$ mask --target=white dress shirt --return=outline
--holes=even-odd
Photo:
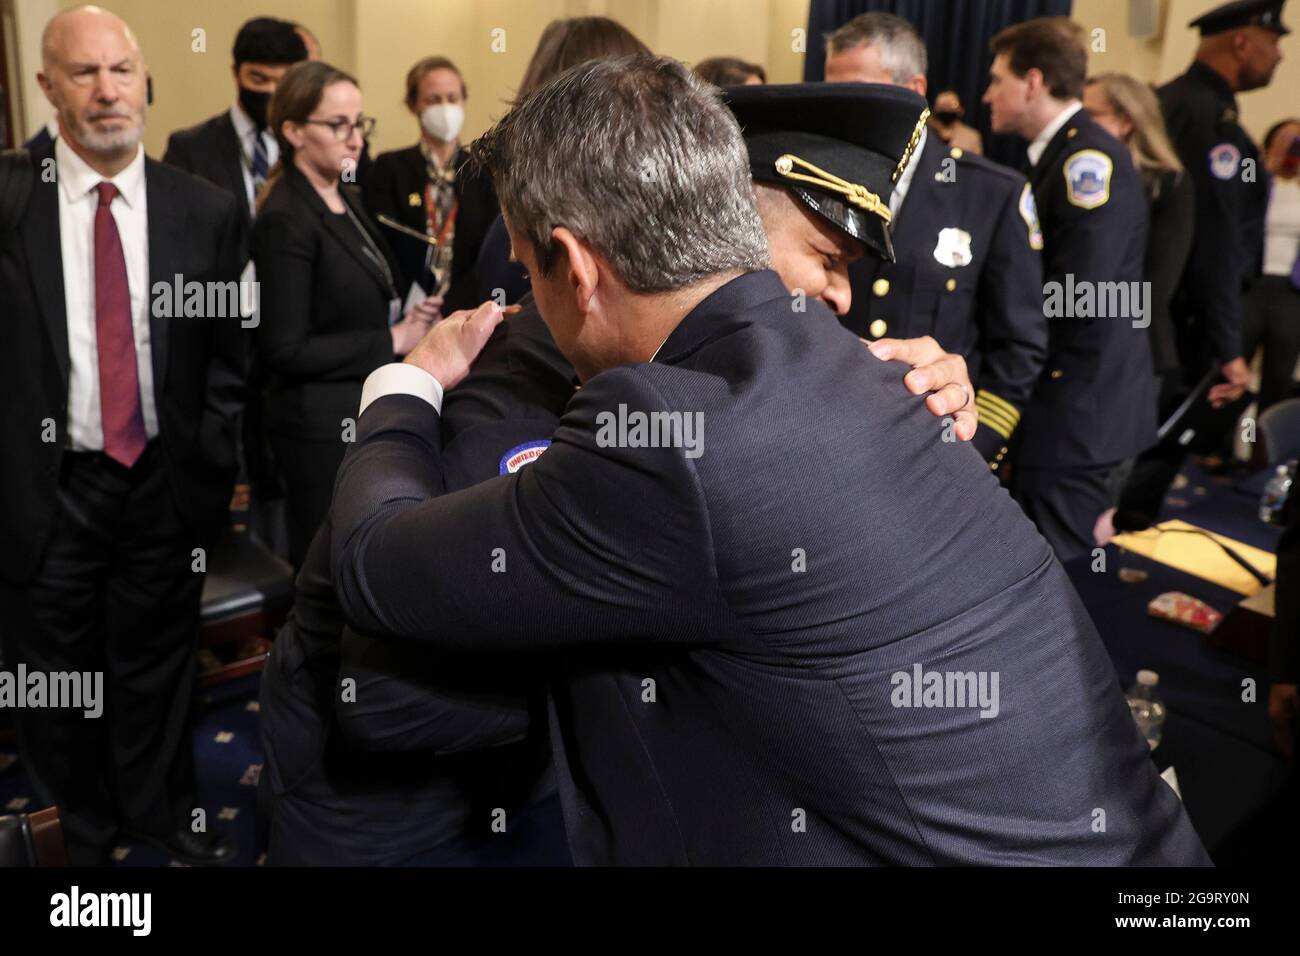
[[[255,213],[256,197],[252,167],[252,163],[256,139],[259,134],[253,121],[239,105],[235,103],[230,110],[230,115],[241,149],[241,167],[250,213]],[[279,145],[268,128],[260,133],[266,150],[269,170],[279,159]]]
[[[416,365],[398,362],[383,365],[371,373],[364,382],[358,417],[376,400],[389,394],[408,394],[427,401],[440,415],[444,391],[441,384],[435,377]]]
[[[1036,166],[1051,140],[1059,131],[1082,107],[1081,101],[1073,100],[1048,124],[1030,144],[1027,149],[1029,161],[1032,166]]]
[[[928,139],[928,130],[923,128],[921,136],[910,158],[908,163],[898,181],[894,186],[889,205],[893,218],[897,216],[909,189]]]
[[[1287,180],[1277,176],[1273,181],[1266,219],[1263,274],[1271,276],[1290,276],[1300,256],[1300,179]]]
[[[96,325],[94,259],[94,222],[99,202],[96,186],[105,179],[88,165],[60,138],[55,143],[63,279],[70,362],[67,418],[69,448],[81,451],[103,451],[103,441]],[[119,193],[110,206],[121,241],[127,273],[144,427],[150,440],[158,436],[158,426],[151,359],[150,330],[149,259],[144,150],[140,147],[134,160],[111,181]]]

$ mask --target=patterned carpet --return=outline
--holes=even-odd
[[[239,849],[236,865],[250,866],[261,863],[264,848],[258,845],[255,807],[257,786],[263,758],[258,729],[258,691],[261,675],[254,675],[198,692],[194,740],[199,804],[207,813],[209,827],[234,839]],[[41,809],[17,758],[14,743],[0,744],[0,813],[29,812]],[[113,865],[151,867],[180,864],[171,860],[164,850],[124,840],[113,849]]]

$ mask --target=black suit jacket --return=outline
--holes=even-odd
[[[1002,460],[1047,356],[1047,323],[1042,310],[1041,234],[1028,181],[1016,172],[976,155],[948,147],[931,131],[893,229],[894,264],[869,255],[849,266],[853,305],[841,322],[863,338],[933,336],[945,350],[964,355],[977,393],[973,398],[981,414],[974,442],[978,450],[996,467]]]
[[[791,320],[789,294],[773,272],[738,277],[709,296],[681,322],[649,364],[619,367],[592,378],[573,397],[546,453],[524,470],[447,494],[438,413],[408,395],[381,396],[358,420],[358,438],[338,474],[332,514],[335,591],[358,629],[450,650],[546,652],[560,670],[551,692],[551,735],[571,849],[576,863],[826,864],[879,862],[1202,863],[1208,860],[1176,797],[1158,776],[1129,713],[1105,650],[1060,566],[971,446],[942,441],[943,429],[902,385],[903,365],[878,361],[822,307]],[[916,670],[1001,677],[1001,703],[993,720],[969,706],[925,707],[920,694],[899,698],[899,683]],[[703,417],[702,444],[663,448],[673,418],[637,419],[637,413]],[[1095,807],[1106,810],[1106,830],[1097,833]]]
[[[273,797],[270,863],[277,864],[389,865],[450,839],[490,837],[491,808],[512,812],[522,801],[553,790],[544,705],[545,678],[535,662],[504,668],[498,659],[448,655],[420,645],[368,637],[346,627],[331,584],[328,520],[314,539],[298,577],[295,604],[272,649],[261,688],[261,733],[267,758],[265,771]],[[574,389],[572,374],[530,301],[526,310],[498,326],[468,379],[446,396],[442,425],[444,479],[448,488],[468,487],[495,475],[514,449],[549,439]],[[356,690],[345,698],[342,681],[351,680]],[[558,862],[521,858],[516,862]]]
[[[1111,466],[1150,447],[1156,439],[1156,395],[1148,327],[1137,317],[1135,304],[1143,289],[1147,223],[1147,199],[1128,150],[1079,110],[1055,133],[1030,175],[1043,228],[1044,307],[1061,313],[1049,316],[1049,349],[1045,373],[1040,378],[1023,417],[1017,463],[1038,468]],[[1073,193],[1067,173],[1096,170],[1104,159],[1111,167],[1104,186],[1083,182]],[[1107,311],[1128,311],[1115,315],[1096,315],[1103,300]]]
[[[0,393],[11,412],[0,421],[5,460],[0,496],[0,577],[21,584],[38,568],[56,505],[55,495],[66,438],[69,354],[62,268],[57,183],[40,175],[44,163],[55,155],[52,144],[32,152],[34,182],[26,212],[0,252],[0,297],[5,303],[6,346],[0,350]],[[168,318],[151,309],[150,330],[155,395],[161,442],[172,489],[179,507],[200,540],[207,542],[219,530],[229,503],[235,469],[234,422],[240,407],[247,361],[248,330],[241,328],[241,317]],[[145,174],[148,217],[150,289],[160,282],[171,288],[178,273],[187,282],[232,282],[238,279],[245,253],[238,214],[233,198],[183,171],[146,158]],[[41,439],[47,423],[53,427],[53,441]]]
[[[1171,305],[1190,253],[1195,229],[1195,202],[1193,184],[1186,172],[1171,171],[1161,173],[1157,181],[1158,191],[1150,203],[1149,226],[1144,263],[1146,278],[1152,284],[1152,314],[1149,332],[1153,364],[1158,375],[1179,368],[1176,330],[1171,313]]]
[[[474,269],[484,237],[500,210],[489,177],[465,165],[469,155],[462,147],[452,160],[458,170],[455,187],[459,205],[452,248],[452,277],[443,308],[444,314],[480,304],[475,282]],[[373,216],[383,214],[422,233],[427,229],[424,199],[427,178],[426,164],[418,145],[382,154],[375,159],[363,181],[366,205]],[[429,292],[432,281],[425,266],[428,245],[382,226],[401,264],[402,276],[401,290],[404,296],[413,282],[419,282]]]
[[[397,263],[352,190],[343,189],[344,198],[383,254],[389,274],[366,252],[363,240],[348,215],[333,214],[303,175],[290,166],[265,199],[253,231],[253,255],[261,291],[261,319],[256,336],[257,354],[270,379],[264,407],[266,429],[312,440],[340,440],[343,420],[355,418],[363,381],[370,372],[393,359],[389,319],[390,302],[397,296]]]
[[[228,191],[236,198],[241,220],[246,228],[252,224],[244,175],[243,151],[228,110],[194,126],[172,133],[163,156],[163,162],[182,168]]]

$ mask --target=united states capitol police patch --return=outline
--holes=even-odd
[[[1087,149],[1074,154],[1066,162],[1063,170],[1067,186],[1067,198],[1071,204],[1084,209],[1094,209],[1105,205],[1110,197],[1110,183],[1113,167],[1111,159],[1099,150]]]
[[[522,444],[511,449],[500,459],[499,474],[504,475],[516,473],[523,467],[533,462],[542,455],[551,444],[551,440],[536,440]]]
[[[1211,173],[1219,180],[1230,180],[1236,175],[1241,159],[1241,153],[1237,146],[1229,141],[1214,146],[1209,153],[1209,165]]]
[[[1043,235],[1036,208],[1036,204],[1030,183],[1025,183],[1019,202],[1019,211],[1028,228],[1028,239],[1030,247],[1037,251],[1042,251],[1044,244]]]

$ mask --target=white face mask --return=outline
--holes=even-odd
[[[450,142],[456,139],[462,128],[464,120],[464,110],[461,104],[446,103],[428,106],[420,115],[420,121],[423,129],[431,137],[441,142]]]

